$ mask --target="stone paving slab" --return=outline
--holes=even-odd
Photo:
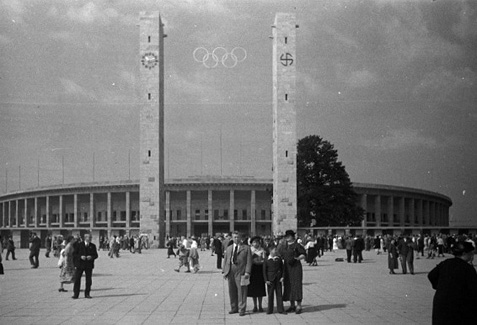
[[[304,290],[303,313],[283,315],[278,314],[252,313],[253,303],[249,298],[246,316],[229,315],[228,289],[220,270],[215,269],[216,259],[209,251],[199,252],[202,269],[197,274],[174,271],[179,259],[166,259],[166,249],[144,250],[142,254],[133,254],[121,250],[121,258],[110,259],[105,251],[100,251],[93,274],[92,299],[85,299],[82,294],[78,300],[72,300],[72,284],[64,286],[69,292],[59,293],[57,259],[40,256],[40,269],[30,269],[27,250],[18,249],[16,261],[3,261],[6,275],[0,276],[0,324],[228,324],[429,324],[431,319],[433,291],[427,279],[427,274],[441,259],[415,259],[416,275],[389,275],[387,268],[387,255],[377,255],[373,252],[364,252],[364,263],[335,262],[335,257],[345,257],[345,251],[328,252],[320,259],[317,267],[304,266]],[[267,301],[265,297],[263,304],[266,309]]]

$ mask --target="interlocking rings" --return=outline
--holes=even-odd
[[[230,53],[223,47],[217,47],[210,53],[206,48],[202,47],[197,47],[193,52],[193,57],[196,62],[201,63],[207,68],[216,68],[220,63],[226,68],[234,68],[238,63],[242,62],[247,58],[247,54],[246,50],[241,47],[234,47]]]

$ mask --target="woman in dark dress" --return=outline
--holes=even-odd
[[[300,314],[302,310],[302,306],[301,305],[303,297],[303,271],[301,261],[305,259],[306,252],[303,246],[295,241],[295,232],[291,230],[287,230],[285,233],[285,237],[286,241],[285,244],[281,244],[279,248],[279,252],[284,261],[284,284],[283,301],[290,301],[290,306],[287,312],[295,311],[296,314]]]
[[[477,305],[477,272],[471,264],[474,254],[474,248],[472,244],[468,242],[457,242],[452,249],[455,258],[445,260],[428,273],[428,278],[436,292],[433,301],[432,324],[472,324],[475,320],[475,308]]]
[[[250,283],[248,287],[247,296],[252,297],[254,305],[253,312],[263,312],[262,303],[262,298],[266,296],[265,281],[263,275],[263,264],[265,260],[266,256],[265,250],[263,248],[261,242],[261,237],[257,236],[251,239],[252,265],[251,273],[250,278]],[[257,300],[258,302],[258,309],[257,306]]]
[[[394,269],[395,269],[399,268],[398,259],[397,249],[396,247],[394,238],[392,238],[388,248],[388,267],[390,271],[390,274],[395,274]]]

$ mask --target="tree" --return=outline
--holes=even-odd
[[[357,195],[354,191],[350,180],[345,168],[339,160],[337,151],[331,143],[316,135],[310,135],[298,141],[297,156],[297,179],[298,221],[300,226],[309,226],[314,218],[316,221],[316,226],[358,226],[363,219],[364,210],[357,205]]]

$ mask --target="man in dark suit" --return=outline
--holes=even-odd
[[[84,271],[85,274],[85,298],[91,298],[90,293],[92,282],[92,271],[94,267],[94,260],[98,258],[97,249],[95,245],[91,241],[91,234],[84,234],[84,241],[80,243],[75,247],[74,256],[75,273],[74,294],[72,298],[76,300],[79,296],[81,282],[81,278]]]
[[[362,252],[364,250],[365,246],[364,240],[361,235],[358,235],[356,239],[354,240],[353,255],[353,261],[354,263],[358,262],[361,263],[363,259]]]
[[[32,235],[30,241],[30,252],[29,259],[31,264],[31,268],[38,268],[39,266],[39,257],[41,242],[40,238],[39,237],[38,238],[36,233],[32,233]]]
[[[223,253],[222,243],[223,237],[221,236],[217,237],[219,238],[213,239],[215,250],[217,255],[217,259],[216,266],[217,264],[217,269],[221,269],[222,267],[222,260],[223,256],[222,251]]]
[[[407,236],[406,237],[399,240],[398,247],[397,246],[399,252],[403,275],[407,273],[407,265],[411,274],[414,274],[414,264],[413,266],[414,254],[413,243],[411,239]]]
[[[242,277],[246,280],[249,280],[252,266],[252,255],[250,247],[245,243],[246,236],[235,231],[232,236],[233,244],[226,247],[223,267],[224,279],[228,280],[229,293],[231,308],[230,314],[239,313],[240,316],[244,316],[246,310],[247,292],[248,286],[241,284]]]

